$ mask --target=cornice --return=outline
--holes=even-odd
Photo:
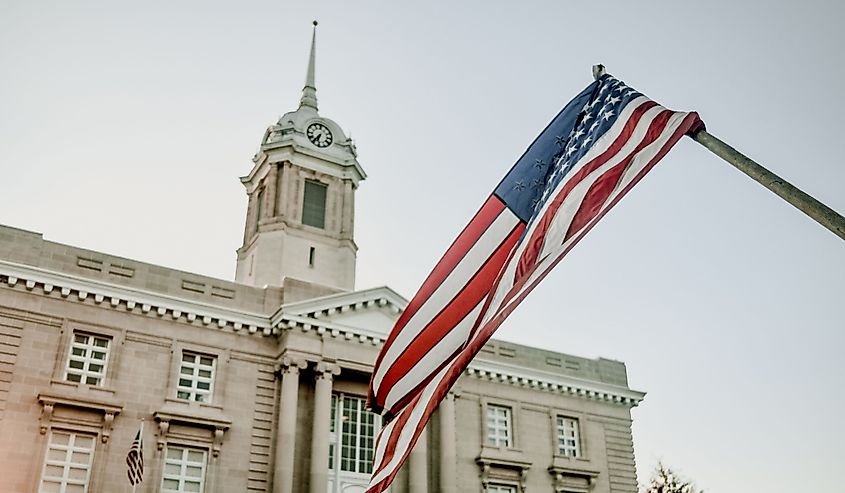
[[[384,344],[387,333],[336,323],[322,317],[351,310],[367,310],[379,307],[391,307],[398,313],[408,304],[402,297],[386,287],[332,295],[305,301],[283,305],[272,316],[230,309],[176,297],[84,278],[21,264],[0,260],[0,282],[11,288],[22,287],[30,292],[39,291],[45,295],[83,303],[93,303],[102,307],[142,315],[166,317],[193,325],[221,329],[230,329],[245,335],[277,336],[284,331],[312,332],[322,337],[339,338],[377,347]],[[632,407],[638,405],[646,394],[621,386],[592,381],[485,359],[475,359],[466,370],[467,375],[476,378]],[[296,315],[285,310],[296,310]]]
[[[387,286],[381,286],[364,290],[342,293],[338,293],[282,305],[273,317],[285,313],[307,316],[313,318],[320,318],[337,313],[343,313],[349,311],[364,310],[376,307],[389,307],[393,315],[398,315],[408,304],[407,300]]]
[[[0,260],[0,281],[11,287],[22,284],[27,291],[39,291],[48,296],[56,292],[64,299],[79,302],[93,301],[97,305],[140,314],[154,314],[161,318],[169,317],[175,320],[182,319],[191,324],[206,326],[214,325],[220,329],[230,328],[234,330],[254,334],[259,332],[265,335],[271,335],[270,323],[266,315],[231,309],[177,297],[85,278],[26,265]]]
[[[298,330],[305,333],[312,332],[322,336],[328,336],[334,338],[342,338],[351,341],[356,341],[363,344],[370,344],[374,346],[378,346],[384,343],[386,339],[386,334],[376,331],[370,330],[333,323],[327,320],[316,319],[305,316],[286,314],[280,314],[279,321],[273,326],[273,333],[277,334],[284,330]]]
[[[480,358],[476,358],[471,362],[466,371],[468,375],[477,378],[512,385],[536,389],[588,399],[635,407],[642,401],[646,394],[626,387],[588,380],[566,375],[547,372]]]

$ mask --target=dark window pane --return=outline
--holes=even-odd
[[[304,194],[302,220],[303,224],[323,229],[325,226],[325,216],[326,204],[327,186],[322,183],[306,180],[304,188]]]

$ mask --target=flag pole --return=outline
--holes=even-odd
[[[845,240],[845,218],[834,210],[741,153],[731,146],[706,131],[702,129],[692,134],[691,138],[757,182],[777,195],[844,240]],[[605,66],[596,64],[593,68],[593,75],[597,79],[605,73]]]

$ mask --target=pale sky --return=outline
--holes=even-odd
[[[845,209],[845,168],[841,159],[845,30],[845,8],[838,2],[579,2],[229,2],[4,1],[0,6],[0,223],[41,232],[46,239],[232,280],[247,201],[238,177],[247,173],[265,127],[297,105],[304,79],[312,18],[318,19],[317,86],[321,114],[338,122],[357,142],[360,162],[369,176],[357,192],[358,289],[387,284],[409,299],[437,259],[532,139],[569,99],[591,81],[590,66],[601,61],[612,74],[670,108],[699,111],[711,132],[842,213]],[[615,358],[627,363],[631,387],[649,394],[633,412],[635,449],[641,483],[660,458],[712,493],[841,491],[845,361],[845,243],[692,141],[686,138],[586,237],[499,330],[498,338],[583,356]]]

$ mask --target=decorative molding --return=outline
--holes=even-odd
[[[159,433],[157,439],[157,449],[162,450],[166,446],[171,431],[170,427],[171,423],[177,423],[207,429],[211,432],[210,438],[212,455],[215,459],[219,456],[225,432],[232,426],[232,420],[217,410],[204,408],[198,412],[189,406],[179,406],[179,410],[171,404],[166,404],[163,408],[153,414],[153,418],[159,425]]]
[[[532,463],[517,459],[485,453],[483,450],[480,456],[475,459],[480,468],[480,477],[483,489],[486,491],[490,482],[498,482],[515,484],[521,493],[526,492],[527,475]]]
[[[330,362],[320,361],[315,365],[316,379],[326,379],[330,380],[334,377],[340,374],[342,368],[338,365]]]
[[[293,330],[298,329],[303,332],[314,332],[322,336],[328,336],[334,338],[344,338],[347,340],[355,340],[362,344],[369,344],[373,346],[379,346],[385,342],[387,335],[381,332],[334,323],[327,320],[310,318],[302,316],[284,314],[280,318],[280,322],[274,328],[272,333],[279,334],[285,330]]]
[[[642,401],[646,394],[626,387],[587,380],[561,374],[557,374],[483,359],[475,359],[469,366],[466,371],[469,376],[495,382],[570,395],[576,397],[613,403],[630,407],[635,407]]]
[[[287,314],[312,318],[320,318],[350,311],[365,310],[376,308],[388,308],[393,315],[398,315],[404,310],[408,303],[403,297],[387,286],[363,290],[332,294],[320,297],[282,305],[270,319],[274,322],[278,322],[279,317]]]
[[[270,320],[266,315],[225,308],[215,305],[109,283],[48,270],[37,267],[0,260],[0,281],[4,280],[9,287],[14,288],[20,280],[24,280],[25,288],[31,291],[40,289],[44,295],[49,296],[57,289],[63,299],[84,302],[93,296],[95,304],[116,309],[122,306],[124,311],[146,314],[152,312],[163,318],[167,313],[174,319],[182,319],[187,323],[208,325],[215,320],[218,327],[250,327],[249,333],[271,334]],[[75,298],[70,296],[76,292]]]
[[[595,470],[569,466],[560,464],[556,460],[554,464],[548,467],[548,471],[553,477],[555,493],[570,493],[568,492],[586,493],[593,489],[596,483],[596,479],[601,472]]]
[[[300,357],[288,356],[283,356],[276,366],[276,370],[282,375],[289,374],[297,375],[303,369],[307,368],[308,363],[306,359]]]
[[[41,434],[46,434],[51,428],[54,421],[56,421],[54,414],[56,406],[63,406],[91,411],[104,414],[99,428],[101,436],[102,443],[108,443],[111,433],[115,416],[121,412],[124,407],[120,404],[75,396],[64,395],[45,393],[40,393],[37,397],[38,402],[42,404],[42,409],[40,420],[39,430]]]

